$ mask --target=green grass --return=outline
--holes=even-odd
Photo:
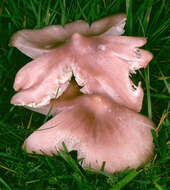
[[[170,159],[170,119],[169,115],[170,111],[170,11],[170,1],[166,0],[91,0],[16,0],[0,0],[0,190],[52,190],[56,189],[65,190],[74,190],[78,189],[97,190],[116,190],[121,189],[126,190],[167,190],[170,183],[170,164],[167,163]],[[60,152],[58,156],[51,157],[44,155],[29,155],[20,149],[25,138],[42,124],[45,117],[39,114],[32,112],[21,107],[15,107],[9,103],[14,91],[12,87],[16,72],[25,64],[31,60],[13,47],[8,47],[9,40],[13,33],[24,28],[39,28],[53,24],[59,24],[63,25],[78,19],[83,19],[90,23],[98,19],[111,14],[121,12],[126,12],[128,16],[125,35],[142,36],[147,37],[148,42],[144,48],[152,52],[154,57],[147,68],[139,71],[136,78],[142,81],[145,94],[142,113],[152,119],[158,128],[153,134],[155,145],[155,155],[153,160],[136,170],[128,170],[112,175],[106,174],[102,170],[97,172],[85,171],[79,166],[76,152],[68,153],[66,149]],[[29,129],[27,126],[30,120],[32,114],[32,120]]]

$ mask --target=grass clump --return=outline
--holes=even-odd
[[[35,189],[52,190],[57,189],[64,190],[83,189],[91,190],[95,189],[102,190],[108,189],[112,190],[125,189],[152,190],[167,190],[169,181],[170,167],[168,162],[170,158],[169,148],[170,144],[170,119],[169,115],[170,111],[170,56],[169,52],[170,42],[170,17],[169,19],[170,2],[166,0],[136,0],[135,3],[131,0],[91,0],[87,1],[79,0],[49,0],[45,1],[41,0],[1,0],[0,3],[0,97],[0,190],[24,190]],[[80,19],[86,20],[89,24],[96,20],[108,15],[122,12],[127,12],[126,35],[139,36],[143,36],[147,37],[148,41],[145,48],[153,53],[154,58],[146,69],[139,72],[137,76],[142,82],[145,94],[142,113],[152,119],[157,127],[156,132],[153,132],[155,147],[155,155],[153,160],[140,167],[138,170],[128,170],[112,175],[107,174],[102,171],[90,172],[92,171],[85,171],[78,165],[79,161],[75,152],[68,153],[67,150],[59,152],[59,156],[50,157],[46,155],[29,155],[20,149],[25,138],[41,125],[44,120],[44,116],[32,112],[21,107],[15,107],[9,103],[14,91],[12,87],[16,72],[25,64],[31,60],[13,47],[8,47],[9,40],[13,33],[24,28],[39,28],[53,24],[65,24]],[[31,123],[29,123],[31,116],[32,118]]]

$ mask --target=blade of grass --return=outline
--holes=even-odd
[[[44,23],[47,27],[49,24],[50,16],[50,12],[51,0],[49,0],[47,5],[45,14],[44,15]]]
[[[48,165],[51,169],[52,172],[54,176],[56,175],[55,170],[55,168],[50,160],[50,159],[46,154],[45,156],[45,160],[46,160]]]
[[[12,190],[6,182],[0,177],[0,183],[4,185],[7,189],[8,190]]]
[[[32,112],[28,123],[26,128],[29,129],[30,129],[32,120],[33,113]]]
[[[126,0],[126,11],[127,17],[126,26],[128,35],[132,35],[133,27],[133,20],[132,11],[132,7],[133,1],[131,0]]]
[[[40,179],[34,179],[36,180],[26,181],[26,184],[29,184],[36,183],[40,181]]]
[[[16,171],[6,167],[6,166],[0,164],[0,168],[4,168],[3,169],[13,173],[16,173]]]
[[[9,129],[8,128],[6,124],[0,121],[0,127],[1,125],[6,126],[7,130],[8,133],[13,135],[13,136],[19,140],[23,141],[23,138],[19,136],[13,131]]]
[[[168,83],[166,78],[160,68],[159,69],[161,74],[164,82],[169,94],[170,94],[170,84]]]
[[[151,102],[150,87],[150,77],[149,66],[145,69],[144,74],[145,72],[145,78],[146,92],[147,96],[148,110],[148,116],[152,121],[152,107]]]
[[[152,8],[152,0],[148,0],[150,1],[147,1],[147,6],[146,7],[148,8],[146,8],[144,17],[143,22],[144,30],[146,34],[146,30],[147,30],[150,19],[150,16]]]
[[[165,95],[163,94],[156,94],[158,93],[152,94],[151,92],[151,97],[159,99],[170,100],[170,96]]]
[[[166,22],[165,20],[163,24],[160,24],[160,25],[156,31],[152,33],[151,34],[151,41],[155,41],[158,37],[159,39],[159,36],[169,28],[170,24],[170,18],[166,20]]]
[[[153,183],[156,189],[159,190],[166,190],[158,184],[156,180],[154,180]]]
[[[154,28],[152,27],[155,26],[158,21],[158,20],[162,13],[164,9],[165,5],[165,0],[162,0],[161,3],[160,7],[159,8],[154,16],[150,25],[150,29]],[[160,1],[156,2],[159,3],[160,3]]]
[[[49,20],[49,25],[52,25],[55,21],[56,17],[57,19],[57,14],[60,14],[57,12],[57,8],[59,5],[60,1],[56,1],[55,5],[54,5],[52,9],[51,7],[52,12]]]
[[[121,190],[121,188],[122,188],[135,178],[135,177],[140,173],[135,170],[131,170],[124,178],[113,187],[108,190]]]
[[[42,2],[39,2],[38,5],[37,18],[37,26],[35,27],[40,28],[41,26],[41,12],[42,6]]]
[[[65,11],[66,9],[65,10],[66,6],[65,0],[62,1],[60,0],[61,16],[61,25],[64,26],[66,22],[66,13]]]
[[[80,12],[82,15],[85,21],[87,21],[88,20],[85,14],[84,13],[84,8],[85,10],[87,5],[82,9],[80,5],[79,1],[77,1],[77,4],[79,8]]]
[[[85,178],[85,177],[79,168],[77,164],[73,158],[72,158],[67,149],[65,144],[63,143],[65,142],[62,143],[63,145],[64,150],[60,150],[58,153],[71,167],[74,171],[78,173],[81,177]]]
[[[5,157],[6,160],[7,158],[11,160],[11,159],[14,160],[19,161],[23,160],[17,157],[15,157],[6,153],[0,152],[1,159],[3,157]]]

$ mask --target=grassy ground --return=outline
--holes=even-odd
[[[142,190],[168,190],[168,180],[170,183],[170,165],[167,164],[170,159],[170,143],[169,139],[170,133],[170,117],[167,116],[170,111],[170,19],[168,15],[170,12],[170,7],[167,0],[106,0],[46,0],[0,0],[0,190],[42,190],[52,190],[56,189],[67,190],[85,189],[90,190],[104,190],[109,189],[115,190],[122,189],[133,190],[137,189]],[[126,12],[128,16],[126,28],[126,35],[141,36],[146,36],[148,39],[148,44],[144,47],[154,54],[154,58],[147,68],[139,72],[135,78],[142,81],[145,94],[142,113],[152,119],[157,127],[156,133],[154,133],[155,153],[153,160],[136,170],[125,171],[114,175],[109,175],[102,172],[96,173],[85,171],[77,165],[76,152],[61,152],[59,156],[52,157],[35,155],[28,155],[21,150],[21,146],[25,138],[43,123],[44,116],[32,112],[21,107],[15,107],[10,104],[10,99],[14,93],[12,86],[16,72],[25,64],[31,60],[14,48],[8,47],[9,40],[12,34],[18,30],[25,28],[38,28],[52,24],[63,24],[68,23],[78,19],[84,19],[90,23],[104,16],[120,12]],[[30,128],[27,127],[32,115],[32,119]]]

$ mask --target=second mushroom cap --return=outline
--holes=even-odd
[[[29,153],[35,152],[40,154],[44,153],[52,155],[58,153],[56,152],[63,148],[62,143],[65,143],[69,151],[76,150],[78,151],[78,158],[84,158],[83,165],[86,168],[90,166],[93,168],[100,169],[103,162],[106,162],[105,171],[111,173],[126,169],[127,167],[136,168],[151,158],[153,151],[152,135],[150,130],[153,129],[153,123],[148,119],[140,114],[133,111],[112,101],[110,98],[99,95],[84,95],[71,100],[72,107],[69,107],[60,113],[43,125],[26,139],[24,146]]]

